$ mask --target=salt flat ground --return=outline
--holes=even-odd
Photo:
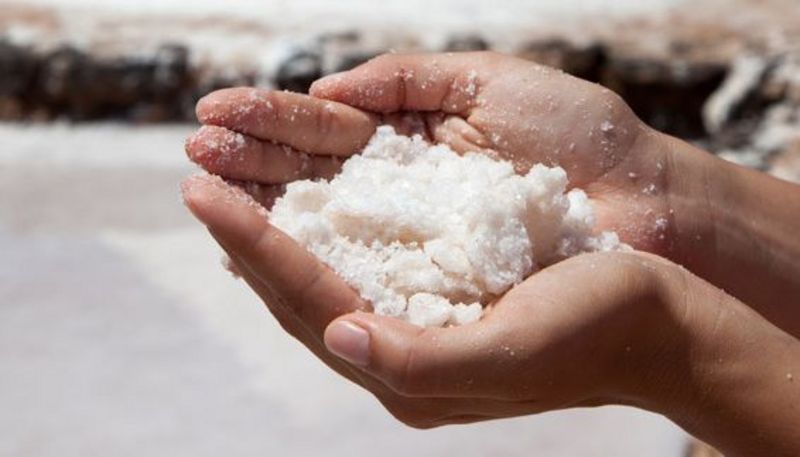
[[[332,373],[282,331],[253,294],[219,267],[219,253],[203,229],[191,219],[178,197],[178,180],[192,170],[181,150],[191,126],[133,127],[105,124],[74,127],[59,125],[29,127],[0,124],[0,419],[0,457],[171,456],[358,456],[376,452],[383,456],[680,456],[687,441],[685,434],[661,416],[621,407],[564,411],[540,416],[424,431],[410,429],[393,420],[372,397]]]

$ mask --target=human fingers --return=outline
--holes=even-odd
[[[311,333],[297,318],[291,311],[284,306],[275,293],[268,286],[255,276],[230,248],[226,247],[212,231],[212,236],[226,253],[237,273],[262,300],[270,312],[282,328],[306,347],[317,357],[336,372],[354,383],[363,385],[363,375],[332,355],[324,346],[319,338]]]
[[[331,352],[382,381],[393,391],[405,397],[454,398],[468,397],[498,399],[506,398],[506,389],[496,380],[503,375],[498,371],[511,361],[502,352],[503,330],[489,319],[461,327],[441,328],[422,328],[395,318],[369,313],[355,312],[340,317],[329,325],[324,336],[325,344]]]
[[[342,161],[338,156],[307,154],[285,145],[263,140],[218,126],[204,126],[187,139],[185,146],[188,157],[210,173],[220,175],[228,179],[257,182],[267,184],[278,184],[300,179],[323,178],[330,178],[339,171]]]
[[[633,356],[647,357],[640,352],[657,332],[653,330],[665,316],[647,300],[658,300],[649,261],[637,255],[619,254],[603,254],[568,260],[535,274],[503,296],[479,322],[461,327],[439,328],[420,328],[399,320],[367,313],[353,313],[339,317],[326,329],[325,342],[331,351],[382,380],[395,391],[410,397],[439,397],[466,396],[507,400],[525,399],[538,402],[543,409],[551,409],[605,395],[605,389],[612,389],[609,367],[619,364],[628,365]],[[582,287],[564,287],[577,281],[586,285]],[[637,347],[637,352],[625,353],[626,346]]]
[[[328,323],[339,315],[359,309],[369,309],[368,304],[351,288],[331,270],[320,262],[315,256],[268,222],[265,211],[243,190],[230,186],[217,177],[206,175],[189,178],[183,184],[184,199],[191,212],[246,265],[250,271],[272,290],[314,334],[321,336]]]
[[[375,131],[376,123],[374,116],[347,105],[300,94],[253,88],[229,88],[214,92],[202,98],[197,104],[196,113],[199,121],[204,124],[222,127],[263,140],[287,145],[304,152],[323,155],[349,156],[363,147]]]
[[[453,114],[466,114],[477,102],[482,85],[488,77],[491,64],[499,59],[498,54],[482,52],[476,53],[433,54],[385,54],[349,71],[328,76],[317,81],[312,85],[310,92],[313,96],[336,101],[369,111],[384,113],[403,111],[441,111]]]

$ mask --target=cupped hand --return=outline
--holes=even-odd
[[[579,256],[542,270],[505,294],[481,321],[466,326],[445,328],[420,328],[403,321],[366,312],[369,307],[347,284],[298,244],[270,225],[261,208],[246,192],[208,175],[190,178],[183,184],[185,202],[230,256],[242,276],[261,297],[283,327],[333,369],[372,392],[391,413],[404,422],[420,428],[534,413],[573,406],[633,402],[639,396],[635,387],[653,365],[659,347],[669,347],[674,335],[668,323],[672,314],[661,299],[659,284],[665,261],[643,253],[610,253]],[[579,283],[580,288],[566,286]]]
[[[647,370],[652,347],[671,337],[653,323],[665,315],[653,272],[660,261],[642,254],[603,254],[570,259],[538,273],[508,292],[479,323],[459,328],[422,329],[394,319],[356,311],[370,308],[348,285],[290,238],[270,225],[257,205],[268,206],[282,191],[282,184],[301,178],[328,178],[337,172],[343,158],[360,150],[380,123],[390,123],[403,133],[420,133],[433,142],[445,142],[458,152],[477,151],[512,161],[521,173],[538,161],[566,168],[573,186],[583,187],[595,203],[602,229],[618,229],[624,240],[641,249],[657,251],[666,229],[655,222],[669,214],[663,195],[665,158],[658,150],[644,150],[650,133],[613,93],[545,67],[491,53],[445,55],[383,56],[347,73],[328,77],[312,86],[312,96],[247,88],[228,89],[208,95],[198,105],[197,114],[204,127],[187,142],[188,156],[212,173],[230,180],[248,182],[247,193],[212,177],[190,179],[184,186],[187,204],[223,247],[250,286],[259,294],[284,328],[339,373],[367,388],[399,419],[419,427],[525,414],[572,406],[631,401],[631,372]],[[566,288],[577,281],[587,287]]]
[[[231,179],[258,182],[269,199],[280,192],[280,188],[271,186],[302,178],[330,177],[338,170],[341,159],[360,150],[380,123],[390,123],[403,133],[421,133],[431,142],[446,143],[459,152],[477,151],[512,161],[520,173],[536,163],[561,166],[567,170],[571,186],[583,188],[594,202],[600,230],[616,230],[624,241],[641,250],[664,254],[673,238],[668,149],[659,145],[660,136],[642,123],[616,94],[602,87],[531,62],[499,54],[485,53],[402,55],[386,54],[350,71],[326,77],[312,85],[311,96],[246,88],[228,89],[211,94],[198,103],[197,116],[205,126],[186,143],[190,158],[211,172]]]

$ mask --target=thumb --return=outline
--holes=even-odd
[[[501,334],[493,329],[494,325],[487,319],[460,327],[438,328],[422,328],[396,318],[361,312],[356,312],[339,317],[328,325],[324,335],[324,342],[330,352],[381,380],[387,387],[402,395],[412,397],[441,397],[469,395],[474,396],[494,396],[496,387],[487,374],[492,372],[492,378],[498,376],[495,365],[502,364],[502,360],[492,356],[493,350],[485,350],[502,345]]]

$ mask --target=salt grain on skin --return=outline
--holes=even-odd
[[[233,262],[231,258],[226,255],[223,255],[220,261],[224,269],[230,272],[233,277],[237,279],[241,278],[241,272],[238,268]]]
[[[467,77],[467,85],[465,89],[465,93],[470,96],[475,96],[477,92],[477,71],[473,69],[468,72]]]
[[[592,208],[585,193],[577,188],[566,193],[567,177],[564,169],[536,165],[524,176],[516,175],[512,164],[475,153],[459,155],[444,145],[429,145],[419,136],[409,137],[396,134],[390,126],[380,127],[361,155],[354,155],[343,164],[342,171],[329,182],[304,180],[288,184],[285,195],[276,201],[269,220],[320,258],[371,303],[376,313],[397,317],[420,326],[464,325],[479,320],[485,306],[540,268],[581,252],[626,249],[613,231],[591,236],[595,222]]]

